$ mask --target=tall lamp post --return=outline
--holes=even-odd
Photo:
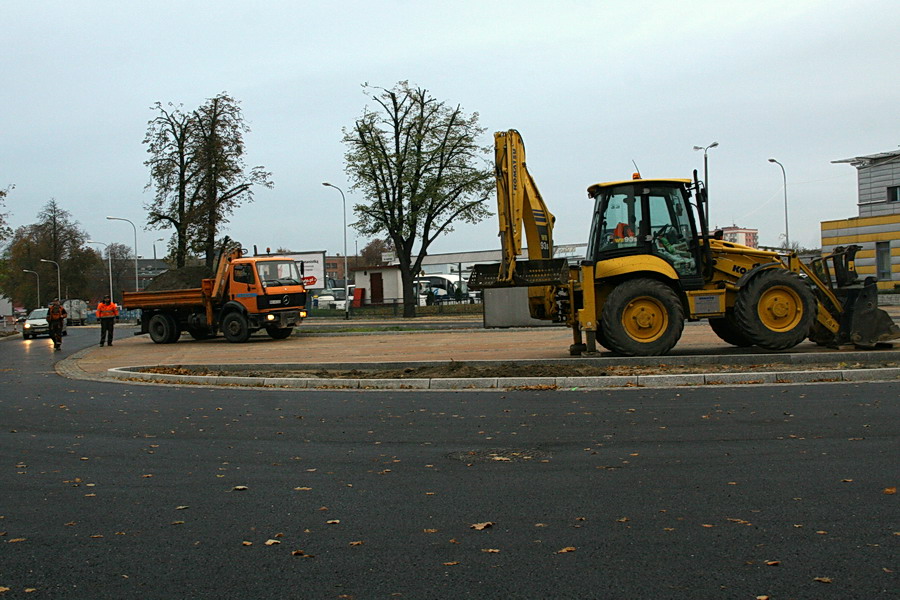
[[[40,296],[40,280],[39,273],[35,271],[31,270],[23,269],[23,272],[31,273],[35,275],[37,279],[37,308],[41,307]]]
[[[138,276],[138,259],[137,236],[137,229],[134,223],[127,219],[118,217],[108,216],[105,218],[108,220],[118,220],[127,222],[131,224],[134,230],[134,252],[135,260],[134,258],[135,270],[135,291],[139,291]]]
[[[333,188],[339,191],[342,197],[343,207],[343,245],[344,259],[345,303],[345,319],[349,320],[349,314],[350,300],[348,295],[349,285],[348,256],[347,258],[347,240],[346,201],[344,192],[338,187],[328,182],[323,182],[322,185],[324,186]]]
[[[777,165],[781,168],[783,176],[784,203],[785,221],[785,244],[787,251],[791,250],[789,235],[788,218],[788,205],[786,181],[786,175],[784,167],[780,162],[773,158],[769,158],[768,161]]]
[[[61,285],[60,266],[56,261],[45,259],[40,259],[40,262],[51,263],[55,265],[57,269],[57,276],[58,274],[57,281],[58,285],[57,292],[57,298],[61,300],[63,299],[63,297],[61,289]]]
[[[703,150],[704,168],[704,185],[707,191],[708,196],[708,149],[714,148],[718,146],[718,142],[714,142],[707,146],[694,146],[693,149],[695,151]]]
[[[105,243],[97,241],[88,240],[87,243],[92,244],[98,244],[103,246],[107,248],[108,261],[109,281],[109,286],[110,300],[114,302],[113,291],[112,269],[111,266],[111,253],[108,248],[109,245]]]

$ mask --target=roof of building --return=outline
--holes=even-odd
[[[885,152],[869,155],[831,161],[833,164],[844,163],[848,163],[858,168],[871,166],[878,163],[890,162],[894,160],[900,159],[900,150]]]

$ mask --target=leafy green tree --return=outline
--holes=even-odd
[[[389,238],[384,239],[376,238],[370,241],[360,252],[361,264],[356,266],[378,266],[384,264],[383,256],[385,253],[393,251],[393,247]]]
[[[8,213],[0,212],[0,245],[6,242],[11,235],[12,231],[7,222],[8,217]],[[11,190],[14,189],[14,185],[10,185],[5,189],[0,189],[0,210],[4,207],[8,195]]]
[[[477,143],[485,130],[478,125],[478,113],[466,114],[459,105],[452,105],[434,98],[423,88],[412,87],[404,80],[389,89],[364,86],[364,92],[374,103],[374,109],[365,108],[352,127],[344,129],[345,169],[354,189],[365,197],[366,201],[353,206],[358,219],[354,226],[361,234],[368,236],[388,236],[397,254],[403,287],[404,317],[415,317],[417,296],[413,281],[430,246],[438,236],[452,232],[454,224],[460,222],[477,223],[491,214],[486,204],[494,185],[493,167],[486,161],[491,149]]]

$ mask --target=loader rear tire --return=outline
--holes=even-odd
[[[745,336],[736,322],[732,311],[727,311],[725,317],[715,318],[710,318],[709,323],[714,333],[723,341],[731,345],[738,347],[749,347],[754,343]]]
[[[679,340],[684,326],[684,312],[682,303],[672,288],[657,280],[646,278],[624,281],[611,290],[603,307],[597,339],[602,340],[601,344],[619,356],[656,356],[666,354]]]
[[[791,348],[805,340],[816,318],[816,300],[810,287],[795,273],[782,269],[769,269],[761,272],[747,283],[738,294],[734,309],[735,318],[740,331],[744,335],[755,345],[768,350],[782,350]]]

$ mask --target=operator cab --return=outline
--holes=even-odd
[[[657,179],[633,179],[635,180],[597,184],[588,189],[589,196],[596,202],[586,258],[597,262],[613,258],[637,255],[653,255],[669,263],[678,274],[682,286],[687,289],[702,285],[700,254],[696,228],[690,204],[689,187],[692,181],[684,179],[661,180]]]

